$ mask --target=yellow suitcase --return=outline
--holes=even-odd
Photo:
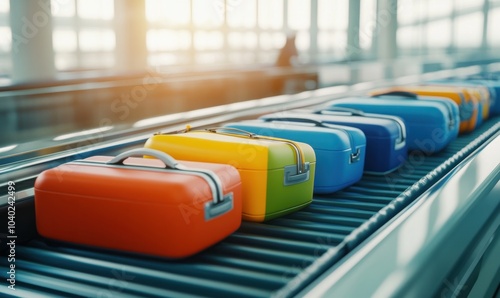
[[[243,220],[261,222],[293,212],[307,206],[312,201],[316,159],[314,150],[307,144],[283,139],[261,136],[234,128],[220,128],[192,131],[188,129],[170,134],[156,134],[147,140],[145,147],[165,152],[177,159],[228,164],[237,168],[242,179],[243,208]]]

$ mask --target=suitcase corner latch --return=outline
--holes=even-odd
[[[285,166],[284,171],[284,185],[287,186],[292,185],[306,181],[308,181],[310,177],[310,164],[309,162],[305,162],[301,167],[296,166],[298,165],[293,165]],[[302,170],[299,172],[298,168]]]
[[[351,164],[359,161],[360,160],[361,152],[360,148],[357,148],[356,152],[350,154],[350,162]]]

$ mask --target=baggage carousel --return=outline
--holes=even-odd
[[[461,223],[455,223],[452,218],[443,223],[450,229],[441,239],[458,233],[462,236],[445,244],[434,241],[425,245],[426,257],[415,250],[411,258],[419,260],[419,266],[409,266],[407,274],[401,273],[384,292],[375,292],[380,295],[439,296],[448,288],[448,284],[456,279],[467,282],[459,294],[469,294],[474,292],[473,282],[478,276],[468,271],[477,268],[465,265],[481,263],[466,262],[469,255],[481,257],[476,251],[486,251],[499,241],[500,212],[499,188],[500,116],[486,121],[474,132],[460,136],[443,150],[431,155],[416,151],[410,152],[408,161],[395,172],[385,175],[364,175],[361,181],[341,191],[326,195],[315,195],[311,205],[295,213],[263,223],[243,222],[239,230],[220,243],[195,256],[180,260],[169,260],[50,241],[37,236],[34,224],[32,186],[37,174],[42,170],[69,160],[97,154],[114,154],[140,145],[149,134],[145,132],[79,150],[10,161],[3,166],[0,172],[1,181],[16,180],[16,190],[22,199],[17,201],[17,240],[15,248],[15,270],[16,292],[4,286],[0,288],[3,297],[198,297],[271,297],[351,295],[371,293],[390,279],[383,279],[372,285],[369,279],[376,275],[382,278],[384,273],[374,267],[386,263],[387,270],[400,268],[393,261],[400,260],[401,251],[413,251],[402,243],[393,256],[387,251],[384,258],[375,259],[368,256],[384,243],[384,238],[389,239],[395,227],[403,227],[405,222],[435,196],[448,197],[453,206],[453,198],[461,198],[466,195],[463,191],[443,194],[439,191],[457,180],[459,175],[473,165],[485,167],[479,160],[489,160],[491,164],[476,177],[470,176],[464,181],[472,181],[474,194],[463,198],[464,203],[452,210],[445,208],[431,212],[431,217],[403,233],[418,238],[430,227],[433,217],[438,218],[441,211],[454,216]],[[224,110],[212,118],[190,118],[195,126],[204,127],[231,120],[251,117],[283,107],[283,98],[274,98],[273,104],[264,108],[255,103],[253,109]],[[310,107],[324,102],[327,96],[320,99],[309,93],[287,100],[286,108]],[[425,275],[424,266],[433,267],[432,280],[424,278],[414,282],[414,276]],[[0,268],[9,269],[8,250],[0,258]],[[355,268],[368,268],[354,279],[345,280]],[[452,250],[448,259],[440,254],[433,258],[431,252]],[[489,293],[499,292],[494,284],[488,288]],[[498,273],[491,279],[497,283],[500,278]],[[137,216],[148,216],[137,209]],[[2,184],[1,190],[6,194],[6,185]],[[177,128],[182,124],[178,123],[169,128]],[[357,93],[351,89],[350,95]]]

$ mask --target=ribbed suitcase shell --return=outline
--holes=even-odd
[[[406,143],[409,150],[418,150],[429,153],[440,151],[448,144],[457,137],[460,121],[459,116],[458,107],[453,101],[440,98],[418,96],[414,94],[397,92],[392,94],[382,95],[375,97],[357,97],[341,99],[332,101],[331,106],[343,107],[357,109],[369,113],[386,114],[401,117],[405,122],[407,133]]]
[[[353,184],[361,179],[363,171],[366,146],[366,139],[362,131],[355,128],[343,126],[331,125],[314,120],[314,115],[305,115],[308,117],[299,117],[291,113],[281,113],[277,114],[271,114],[261,117],[262,120],[252,120],[235,123],[224,124],[224,126],[246,130],[260,135],[273,136],[292,140],[309,144],[314,149],[316,156],[316,171],[314,185],[314,193],[330,193],[336,191]]]
[[[395,170],[405,162],[407,158],[406,136],[406,129],[403,120],[394,116],[374,114],[367,114],[362,111],[342,108],[333,108],[344,110],[344,112],[323,110],[319,111],[309,111],[317,116],[315,119],[326,123],[354,127],[360,129],[365,134],[366,140],[366,150],[364,170],[366,172],[376,174],[383,174],[391,172]],[[299,113],[304,113],[303,109],[290,112]]]
[[[398,91],[402,91],[411,92],[422,96],[443,97],[451,99],[459,106],[460,121],[459,133],[472,132],[477,126],[480,121],[479,110],[479,100],[471,96],[469,92],[464,88],[444,86],[399,86],[375,90],[369,93],[371,95],[375,95]]]
[[[242,195],[240,178],[237,170],[233,167],[221,164],[179,161],[179,165],[185,170],[166,169],[164,163],[158,159],[130,158],[126,159],[124,164],[105,164],[113,158],[106,156],[96,156],[84,160],[67,163],[41,173],[35,182],[35,204],[37,229],[41,236],[61,241],[170,258],[179,258],[192,255],[216,243],[238,229],[241,223]],[[209,171],[221,180],[223,201],[214,202],[215,193],[220,193],[220,188],[214,188],[215,184],[199,171]],[[125,156],[141,154],[155,154],[150,150],[141,149],[127,152]],[[194,173],[189,169],[198,169]]]
[[[191,131],[185,133],[163,134],[154,135],[146,142],[145,147],[164,151],[179,159],[230,164],[234,166],[239,170],[243,187],[243,220],[260,222],[278,217],[298,210],[310,204],[312,200],[316,159],[314,151],[309,145],[285,140],[268,140],[252,134],[237,132],[229,133],[227,128],[219,128],[215,130]],[[298,151],[304,152],[299,156]]]

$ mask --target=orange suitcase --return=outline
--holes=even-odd
[[[238,229],[242,219],[241,180],[238,172],[233,166],[211,163],[182,161],[178,162],[165,153],[150,149],[141,148],[128,151],[115,157],[97,156],[64,164],[41,173],[35,183],[35,200],[36,222],[39,235],[56,240],[105,248],[172,258],[185,257],[196,253],[216,243]],[[130,157],[144,155],[153,156],[158,159],[150,159]]]

